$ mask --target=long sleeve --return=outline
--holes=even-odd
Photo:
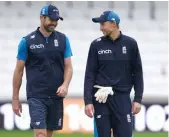
[[[97,58],[97,52],[93,45],[91,44],[89,51],[88,56],[86,67],[85,77],[84,84],[84,99],[85,105],[90,104],[92,104],[92,95],[93,87],[95,83],[95,79],[97,70],[97,63],[98,65],[97,61],[98,63]]]
[[[137,42],[135,41],[133,46],[134,50],[132,59],[133,73],[133,82],[135,94],[134,101],[140,103],[141,103],[143,94],[144,87],[143,76],[142,63],[138,47]]]

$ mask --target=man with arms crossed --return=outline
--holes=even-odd
[[[13,101],[12,99],[13,110],[16,115],[21,116],[22,108],[19,99],[19,91],[22,81],[23,72],[25,67],[26,71],[27,85],[26,85],[28,105],[29,105],[29,111],[31,119],[31,126],[34,130],[34,137],[51,137],[54,130],[61,130],[63,122],[63,98],[67,95],[69,84],[71,80],[73,71],[72,66],[71,59],[72,53],[68,37],[64,34],[55,30],[59,20],[64,20],[59,14],[58,9],[52,5],[48,5],[43,7],[40,13],[40,20],[41,24],[37,29],[26,36],[22,38],[18,48],[17,62],[13,78]]]
[[[98,137],[111,137],[111,129],[113,129],[113,133],[114,137],[132,137],[132,113],[135,114],[139,113],[141,109],[141,102],[143,94],[143,78],[141,58],[136,40],[130,37],[123,34],[119,29],[120,18],[115,12],[111,11],[104,11],[100,17],[94,18],[91,20],[95,23],[100,23],[100,29],[103,33],[105,35],[97,39],[92,42],[89,51],[86,68],[84,88],[85,114],[91,118],[94,116],[98,133]],[[132,104],[130,98],[130,93],[133,86],[135,91],[135,96]]]

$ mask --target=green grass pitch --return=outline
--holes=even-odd
[[[0,130],[0,137],[34,137],[33,134],[33,132],[31,131],[10,131]],[[137,133],[135,131],[134,136],[135,137],[168,137],[168,133],[164,132],[154,133],[151,132]],[[91,134],[83,134],[79,133],[65,134],[58,134],[56,133],[52,136],[55,137],[93,137],[93,135]]]

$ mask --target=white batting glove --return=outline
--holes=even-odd
[[[98,101],[100,103],[106,103],[108,95],[113,95],[114,93],[112,89],[112,87],[107,87],[96,85],[93,87],[98,88],[98,90],[95,94],[94,96],[96,97],[96,101]]]

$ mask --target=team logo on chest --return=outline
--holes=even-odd
[[[33,44],[31,46],[30,44],[30,49],[43,49],[44,47],[44,45],[42,44],[36,44],[38,45]]]
[[[127,54],[127,50],[126,46],[123,46],[122,48],[122,52],[123,54]]]
[[[108,49],[102,50],[104,49],[100,49],[98,52],[98,54],[112,54],[112,50]]]
[[[58,41],[56,38],[54,41],[54,46],[57,47],[59,46]]]

